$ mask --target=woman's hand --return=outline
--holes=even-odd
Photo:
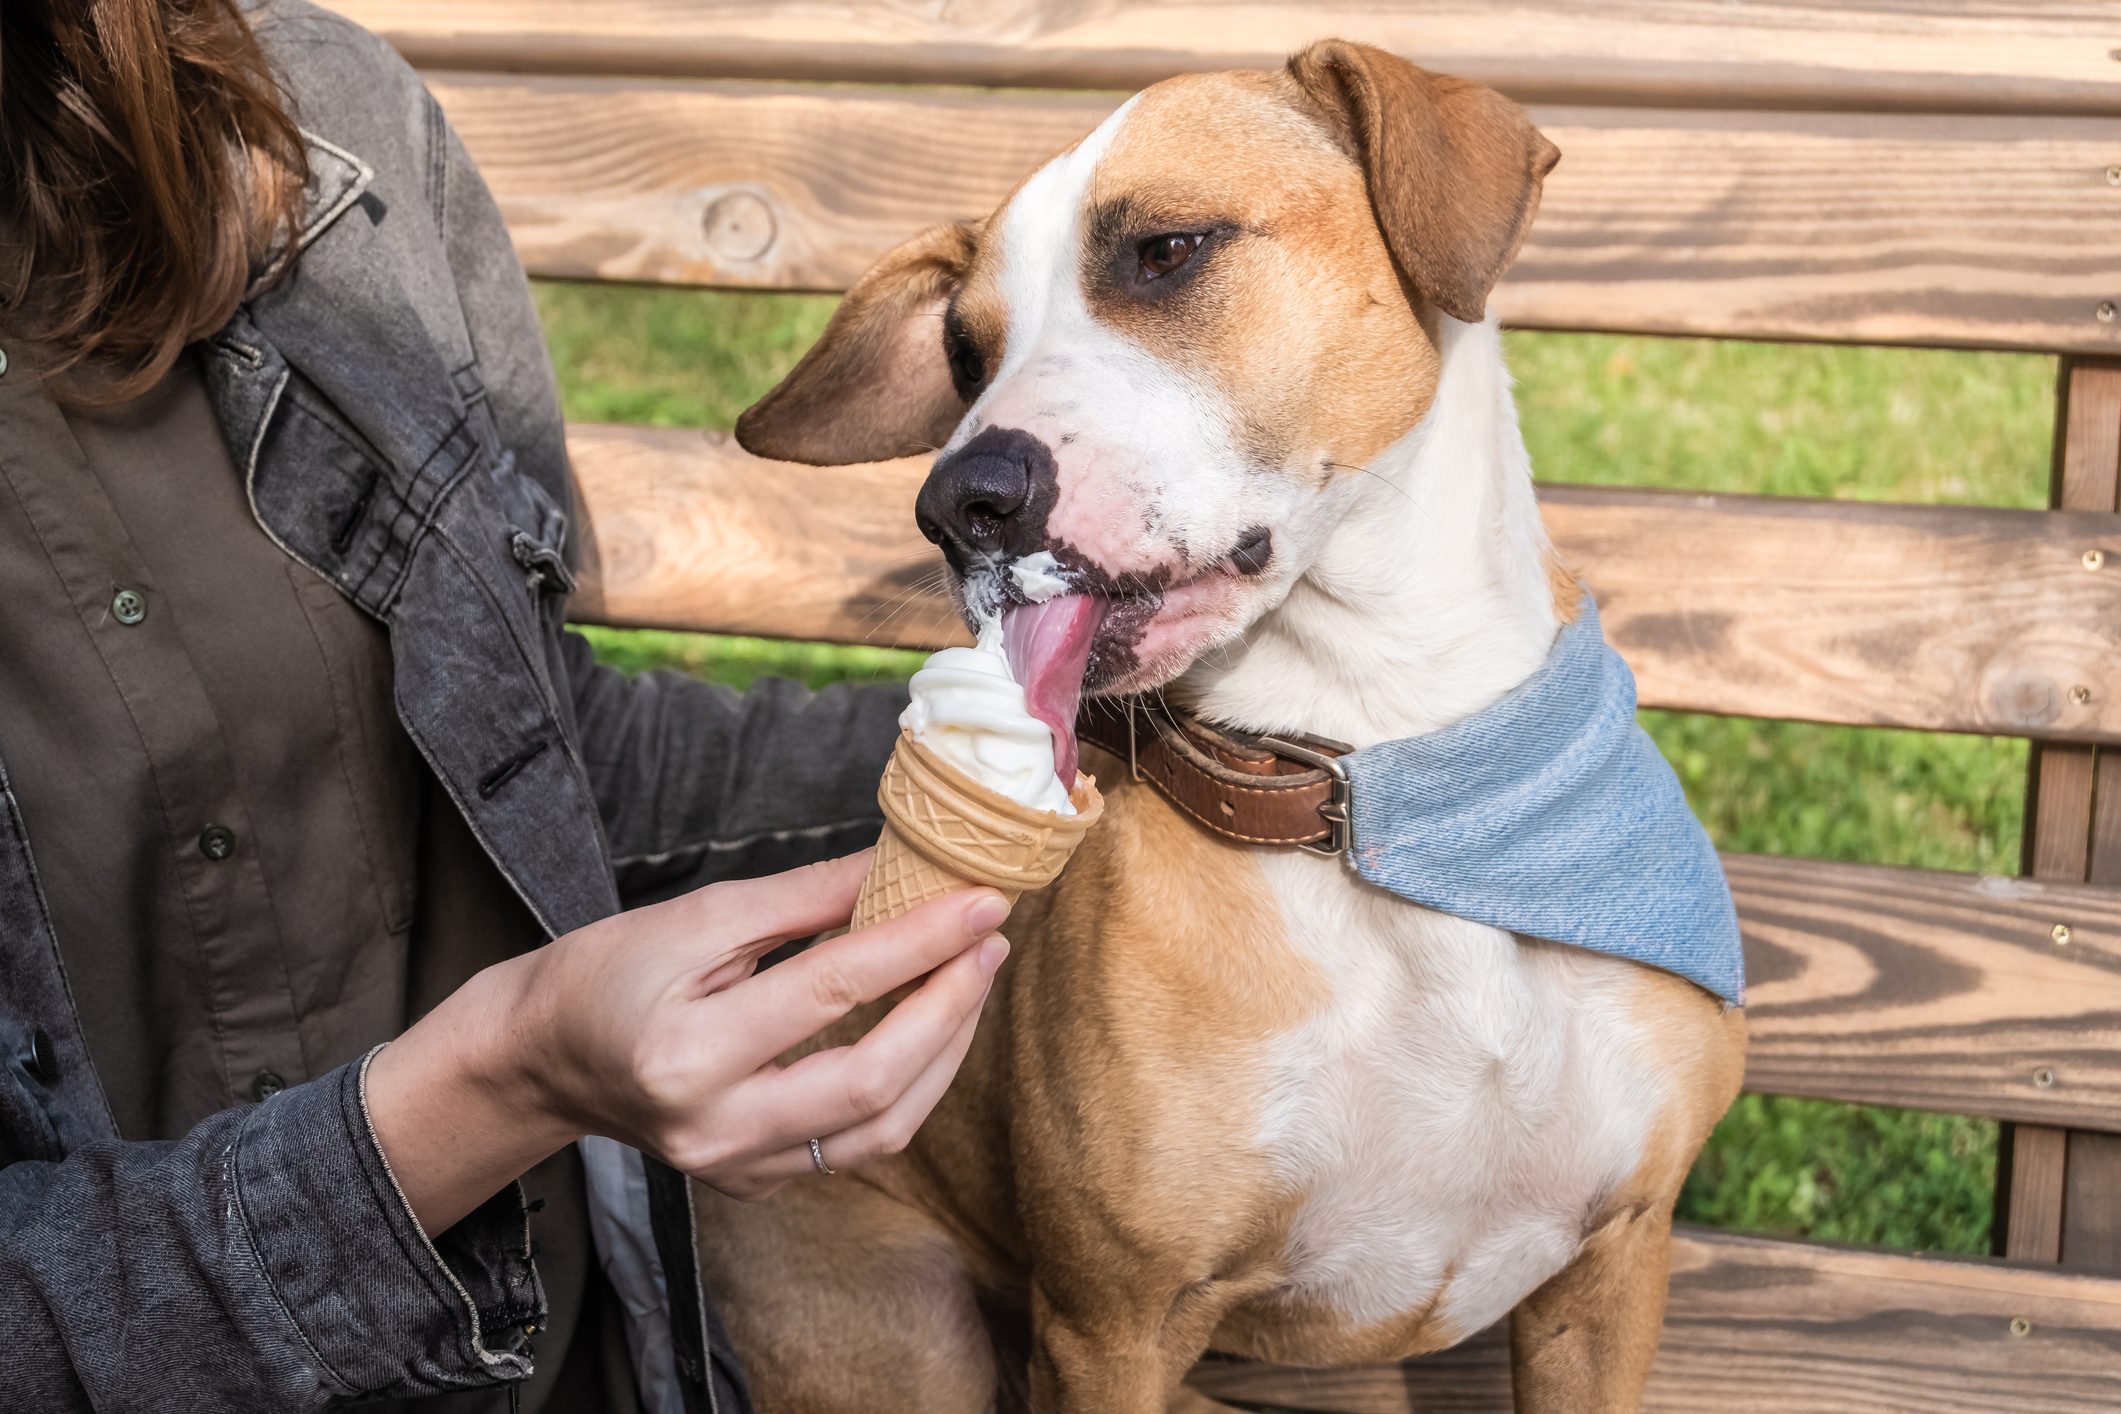
[[[756,976],[756,960],[783,942],[844,924],[868,864],[866,853],[770,878],[719,884],[663,904],[614,916],[480,974],[371,1062],[366,1094],[379,1145],[426,1232],[439,1233],[530,1166],[585,1133],[619,1138],[734,1197],[759,1198],[813,1169],[808,1140],[819,1137],[828,1164],[841,1169],[902,1148],[941,1097],[969,1046],[982,1002],[1008,947],[993,931],[1007,914],[1006,901],[988,889],[953,894],[884,924],[832,939]],[[924,979],[856,1043],[810,1053],[784,1068],[774,1059],[861,1005],[925,975]]]

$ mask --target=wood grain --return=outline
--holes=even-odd
[[[586,521],[585,565],[570,613],[586,622],[925,648],[969,640],[943,592],[940,557],[914,526],[911,507],[925,468],[914,460],[826,470],[761,461],[720,433],[574,424],[567,431]]]
[[[2020,1123],[2009,1126],[2007,1141],[1998,1149],[1999,1180],[2008,1165],[2008,1193],[1999,1193],[1997,1216],[2005,1236],[2002,1255],[2017,1261],[2049,1263],[2060,1262],[2062,1242],[2069,1130],[2049,1125]]]
[[[2062,1262],[2085,1269],[2121,1274],[2121,1223],[2084,1208],[2121,1200],[2121,1150],[2097,1137],[2052,1128],[2007,1125],[2001,1137],[1997,1186],[1998,1248],[2010,1256]],[[2030,755],[2024,871],[2042,879],[2108,881],[2121,876],[2121,763],[2113,749],[2041,742]],[[2058,380],[2051,488],[2052,503],[2071,510],[2112,510],[2121,504],[2121,366],[2066,359]]]
[[[2121,1406],[2121,1282],[1990,1264],[1831,1248],[1683,1228],[1675,1241],[1670,1309],[1644,1409],[1654,1414],[1760,1411],[1776,1414],[1895,1414],[1916,1409],[1943,1414],[2057,1414]],[[1510,1408],[1506,1341],[1497,1328],[1443,1355],[1409,1363],[1312,1372],[1212,1362],[1196,1369],[1192,1383],[1215,1396],[1337,1414],[1500,1414]]]
[[[340,0],[336,8],[386,35],[419,65],[555,71],[1133,89],[1176,72],[1277,65],[1288,52],[1326,34],[1381,44],[1436,68],[1495,84],[1526,101],[1956,111],[2121,113],[2121,78],[2108,54],[2117,36],[2091,7],[2060,0],[2021,0],[2007,7],[1944,1],[1818,5],[1761,0],[1736,5],[1715,0],[1520,0],[1500,6],[1448,0],[1318,0],[1299,6],[1265,0],[981,0],[912,4],[899,0],[601,0]]]
[[[2101,302],[2121,299],[2121,191],[2103,173],[2121,154],[2121,129],[2111,120],[1674,112],[1550,107],[1535,114],[1563,151],[1529,243],[1492,304],[1508,322],[1535,327],[2077,351],[2121,351],[2121,319],[2098,320]],[[435,74],[432,84],[498,197],[526,267],[541,276],[786,289],[841,290],[892,244],[937,221],[984,215],[1047,156],[1072,142],[1110,110],[1110,98]]]
[[[2053,504],[2064,509],[2113,509],[2121,489],[2121,367],[2074,362],[2063,368],[2058,390],[2053,479]]]
[[[2069,1131],[2060,1256],[2070,1269],[2121,1278],[2121,1135],[2078,1129]]]
[[[2121,506],[2121,366],[2072,359],[2064,364],[2059,398],[2055,480],[2061,505]],[[2073,1270],[2121,1276],[2121,1138],[2075,1128],[2067,1132],[2059,1188],[2058,1260]],[[2089,820],[2081,852],[2081,875],[2095,885],[2121,881],[2121,750],[2095,748],[2089,806],[2071,800],[2065,820]],[[2085,749],[2043,747],[2041,760],[2061,751]]]
[[[1845,723],[2121,741],[2121,517],[1964,508],[1880,505],[1551,486],[1544,491],[1547,518],[1565,557],[1598,592],[1609,636],[1634,667],[1645,705]],[[922,647],[956,640],[960,630],[933,574],[939,562],[914,529],[910,509],[923,471],[918,461],[824,470],[760,463],[718,434],[577,426],[570,435],[599,558],[576,609],[590,621]],[[2102,570],[2084,569],[2085,550],[2109,546]]]
[[[2121,1131],[2121,890],[1766,856],[1726,855],[1725,860],[1744,934],[1749,982],[1747,1089]],[[2052,1201],[2054,1231],[2059,1232],[2060,1189]],[[2068,928],[2067,943],[2054,942],[2057,924]]]
[[[2114,517],[1951,507],[1866,504],[1553,486],[1542,493],[1557,545],[1598,593],[1609,637],[1636,670],[1643,702],[1680,709],[1873,725],[2111,740],[2121,709],[2121,665],[2106,639],[2121,575],[2085,568],[2084,553],[2112,541],[2121,525]]]
[[[2091,817],[2094,807],[2096,759],[2091,747],[2049,743],[2036,747],[2028,764],[2027,818],[2025,828],[2024,873],[2045,879],[2082,880],[2088,877]]]

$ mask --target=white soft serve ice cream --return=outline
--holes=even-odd
[[[1003,647],[1001,621],[996,618],[983,623],[976,647],[952,647],[931,655],[911,680],[911,701],[899,722],[915,739],[983,786],[1024,806],[1070,816],[1075,813],[1068,788],[1056,776],[1053,731],[1028,709],[1024,688],[1015,680]]]

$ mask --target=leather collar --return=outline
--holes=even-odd
[[[1078,719],[1078,740],[1110,752],[1129,768],[1132,778],[1149,784],[1194,822],[1221,838],[1248,845],[1305,847],[1321,853],[1340,854],[1349,847],[1350,808],[1348,778],[1338,759],[1352,750],[1345,744],[1311,736],[1258,737],[1214,727],[1158,702],[1130,699],[1086,702]]]

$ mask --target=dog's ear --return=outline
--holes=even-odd
[[[943,314],[972,257],[976,238],[970,225],[957,223],[931,228],[889,252],[853,285],[816,343],[777,386],[740,416],[735,427],[738,443],[756,455],[817,465],[840,465],[888,459],[938,447],[951,434],[966,408],[953,386],[942,335]]]
[[[1482,319],[1487,296],[1514,258],[1536,214],[1543,179],[1561,157],[1517,104],[1484,85],[1430,72],[1377,48],[1344,41],[1320,41],[1291,58],[1286,69],[1304,101],[1321,113],[1364,170],[1375,217],[1402,272],[1417,292],[1454,318],[1472,323]]]

